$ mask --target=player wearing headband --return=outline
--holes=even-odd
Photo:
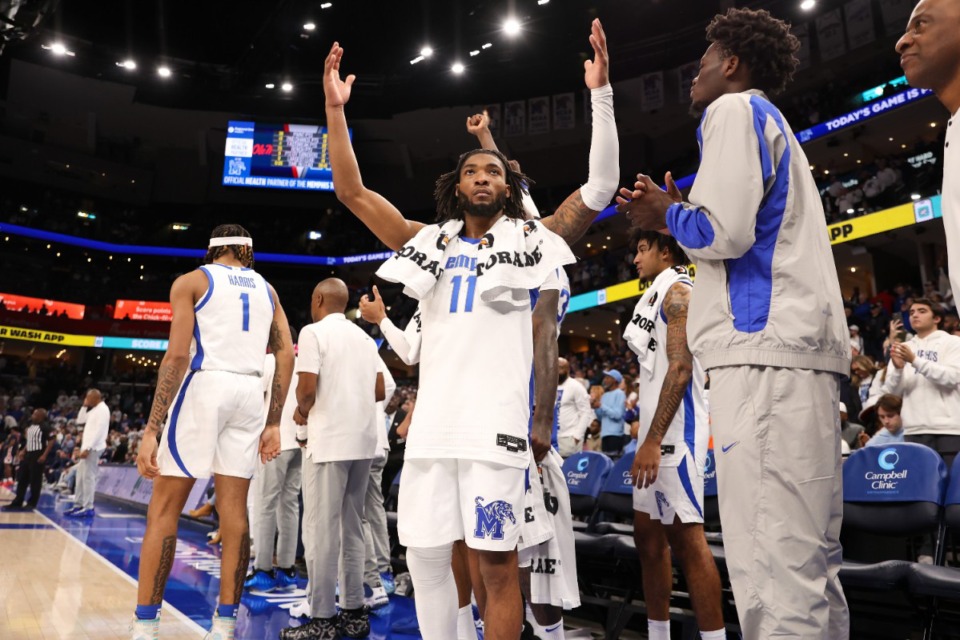
[[[170,296],[173,315],[168,348],[160,365],[154,400],[137,459],[138,472],[154,482],[140,558],[137,607],[131,630],[131,638],[156,640],[159,632],[159,612],[177,544],[177,522],[196,479],[214,477],[222,540],[222,553],[219,603],[208,638],[231,640],[251,550],[246,507],[248,487],[259,455],[264,464],[280,454],[279,421],[293,369],[293,348],[288,323],[275,291],[253,268],[253,252],[251,235],[240,225],[222,225],[213,230],[204,266],[175,279]],[[262,386],[264,356],[268,346],[277,359],[271,385],[271,402],[265,417]]]

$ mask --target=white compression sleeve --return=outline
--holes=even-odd
[[[612,86],[609,84],[591,91],[592,114],[593,118],[588,181],[580,189],[582,199],[585,205],[592,210],[599,211],[603,209],[609,204],[616,192],[620,178],[619,155],[619,144],[614,113]]]
[[[456,585],[451,563],[452,557],[452,543],[436,547],[423,548],[417,547],[407,547],[407,561],[414,587],[417,618],[423,640],[450,640],[457,637],[458,598]]]
[[[396,327],[389,317],[385,317],[379,325],[380,330],[386,340],[397,355],[405,364],[410,365],[415,363],[410,361],[410,346],[403,331]]]

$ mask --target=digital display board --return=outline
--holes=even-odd
[[[327,127],[312,125],[282,124],[267,124],[243,121],[229,121],[224,156],[223,185],[314,191],[333,191],[333,186],[327,144]]]
[[[119,320],[127,319],[130,320],[172,322],[172,309],[170,303],[166,302],[142,301],[118,299],[115,304],[113,318]]]
[[[33,313],[38,312],[42,315],[64,315],[70,319],[79,320],[83,319],[85,311],[85,305],[4,293],[0,293],[0,305],[10,311],[21,311]]]

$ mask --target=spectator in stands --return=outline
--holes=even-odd
[[[8,484],[13,482],[15,475],[15,467],[17,463],[16,456],[20,446],[20,439],[21,435],[19,427],[16,426],[16,420],[13,420],[13,427],[8,426],[9,433],[4,443],[0,457],[3,462],[3,482]]]
[[[617,369],[603,370],[602,386],[604,391],[602,396],[598,401],[594,401],[595,416],[601,420],[602,451],[609,455],[620,456],[624,442],[624,418],[626,398],[624,393],[619,387],[623,380],[622,374]]]
[[[851,366],[851,384],[859,397],[861,405],[865,405],[868,399],[871,395],[870,390],[877,372],[877,367],[873,360],[868,356],[862,355],[858,355],[853,358]]]
[[[557,392],[558,418],[558,446],[560,455],[565,458],[582,450],[587,430],[594,418],[594,413],[591,407],[589,395],[581,383],[574,379],[569,377],[570,363],[564,358],[558,358],[558,388]]]
[[[864,352],[864,341],[860,334],[860,330],[859,326],[855,324],[851,324],[848,328],[850,337],[851,356],[857,356]]]
[[[906,342],[896,341],[891,348],[891,360],[887,367],[885,383],[882,388],[883,393],[902,396],[902,419],[906,441],[924,444],[940,452],[949,467],[960,448],[960,356],[960,338],[948,334],[938,329],[941,316],[936,303],[926,298],[916,298],[910,308],[910,319],[917,336]]]
[[[600,452],[602,449],[601,427],[600,420],[593,419],[588,429],[583,448],[584,451],[589,451]]]
[[[880,301],[876,300],[870,304],[869,313],[862,322],[862,330],[861,334],[864,341],[864,351],[861,352],[875,359],[880,359],[883,355],[883,342],[887,334],[889,322],[889,317]]]
[[[860,443],[862,447],[884,446],[884,445],[904,442],[903,424],[901,419],[902,399],[898,396],[884,393],[876,402],[876,414],[880,427],[871,438],[866,432],[859,434]]]

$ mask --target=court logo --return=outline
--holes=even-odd
[[[664,507],[670,508],[670,504],[665,495],[660,491],[655,491],[655,495],[657,503],[657,507],[661,518],[664,516],[663,511]]]
[[[512,505],[502,500],[496,500],[486,505],[482,505],[483,497],[478,495],[475,499],[476,523],[474,537],[483,539],[489,536],[493,540],[504,540],[503,526],[508,518],[512,524],[516,524],[516,519],[513,513]]]
[[[878,464],[880,468],[889,471],[893,471],[895,468],[899,460],[899,456],[895,448],[887,448],[880,452],[878,456]]]
[[[583,456],[577,463],[576,467],[577,471],[581,472],[585,471],[589,466],[589,458]]]

